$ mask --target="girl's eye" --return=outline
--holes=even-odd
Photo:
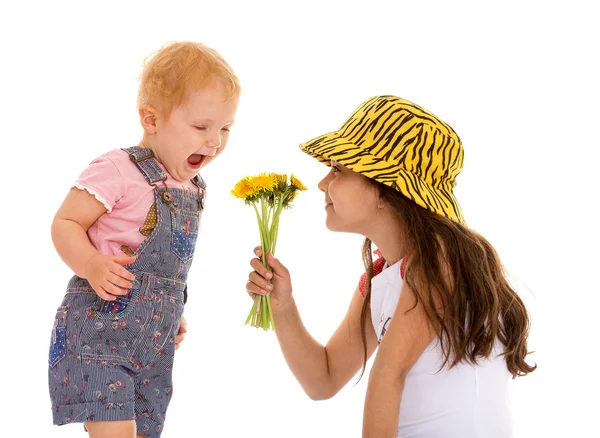
[[[222,128],[223,131],[230,132],[230,129],[228,128]]]
[[[332,166],[333,172],[335,173],[339,172],[339,168],[335,166]]]
[[[198,130],[203,131],[207,130],[206,129],[206,127],[200,126],[199,126],[194,127]]]

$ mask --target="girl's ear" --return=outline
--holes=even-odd
[[[139,108],[138,112],[140,117],[140,122],[145,132],[151,135],[157,133],[157,111],[153,107],[147,106]]]
[[[381,191],[376,188],[377,191],[376,196],[376,205],[378,209],[383,209],[385,206],[385,201],[382,195]]]

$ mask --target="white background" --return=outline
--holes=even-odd
[[[470,226],[492,241],[532,313],[534,325],[529,344],[540,369],[511,383],[516,437],[598,437],[599,385],[597,365],[598,325],[598,208],[599,26],[590,2],[377,2],[313,2],[145,1],[111,2],[2,2],[0,9],[0,141],[2,153],[1,211],[2,283],[1,436],[13,425],[23,430],[9,436],[84,437],[82,425],[52,426],[47,383],[47,354],[52,320],[71,273],[57,256],[49,236],[52,218],[75,178],[93,158],[109,150],[135,144],[142,138],[135,107],[137,80],[143,58],[169,40],[197,40],[217,49],[231,64],[242,82],[243,95],[228,150],[203,172],[210,190],[195,262],[189,278],[188,337],[176,356],[175,389],[163,437],[360,437],[366,378],[354,387],[352,382],[330,401],[314,402],[306,397],[284,363],[274,335],[242,325],[252,304],[244,291],[253,246],[259,241],[253,212],[228,194],[238,178],[263,171],[293,172],[310,188],[282,218],[277,255],[291,269],[297,303],[307,328],[319,341],[326,342],[341,320],[362,270],[359,236],[329,233],[324,226],[323,196],[315,186],[328,169],[298,150],[298,143],[337,128],[362,101],[375,94],[395,94],[426,107],[455,128],[465,145],[465,166],[455,191]]]

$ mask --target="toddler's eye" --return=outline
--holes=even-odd
[[[194,127],[198,130],[203,131],[207,130],[206,129],[206,127],[200,126],[199,126]]]
[[[230,132],[230,128],[222,128],[222,131]]]

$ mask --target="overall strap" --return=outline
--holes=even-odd
[[[204,190],[206,189],[206,184],[202,177],[201,177],[198,173],[191,181],[198,187]]]
[[[201,210],[204,210],[205,205],[206,189],[206,184],[202,177],[198,174],[190,181],[198,188],[198,205]]]
[[[121,149],[129,154],[129,158],[134,162],[148,183],[159,192],[163,201],[168,204],[172,203],[173,198],[165,182],[168,176],[163,171],[156,160],[152,151],[152,150],[138,146],[133,146],[133,147]],[[164,187],[163,189],[159,189],[156,184],[157,182],[161,182]]]
[[[129,158],[134,162],[149,184],[152,185],[160,181],[165,181],[167,177],[156,161],[152,150],[138,146],[135,146],[121,149],[129,154]]]

